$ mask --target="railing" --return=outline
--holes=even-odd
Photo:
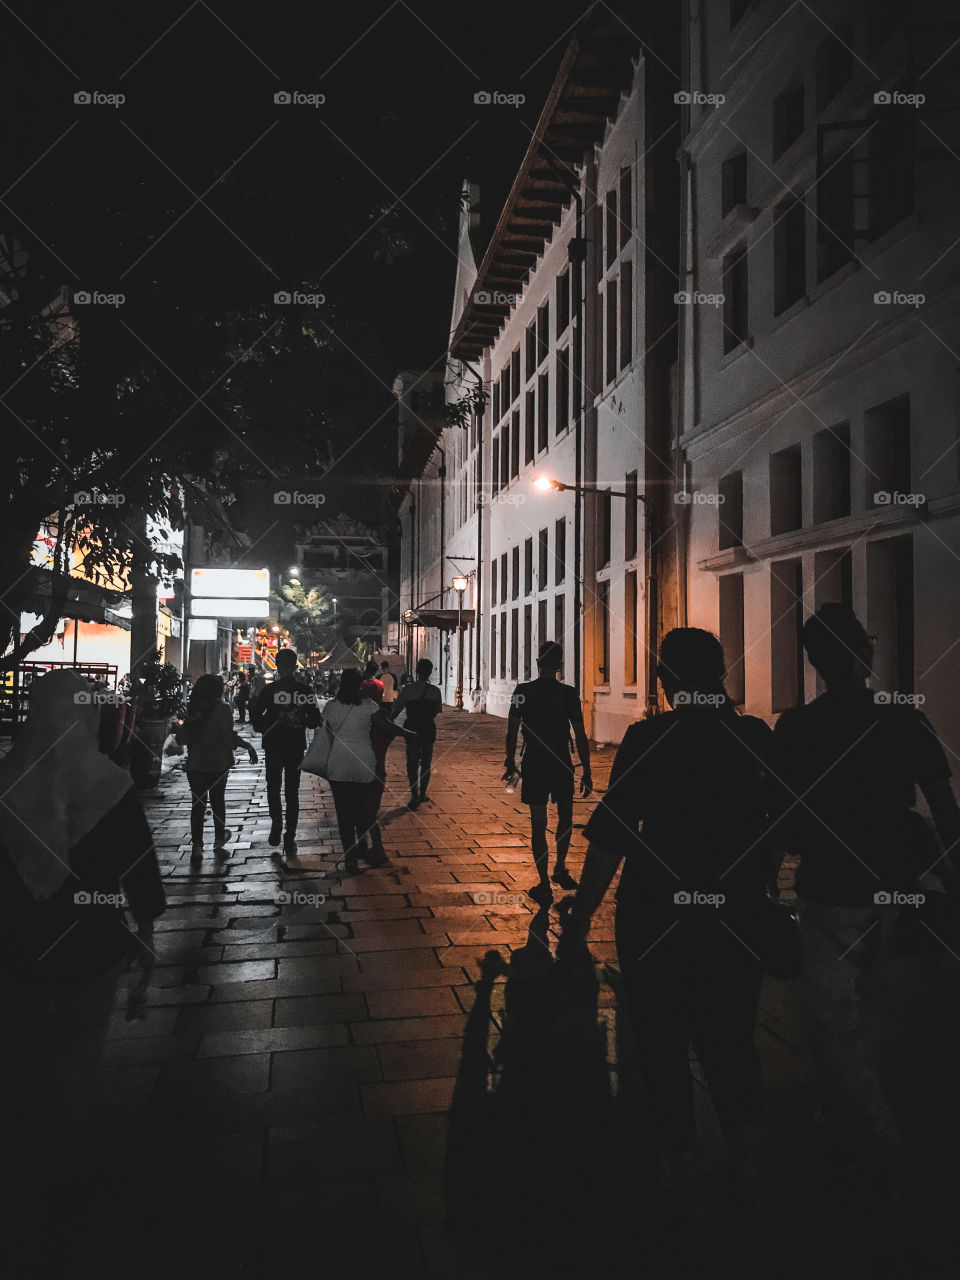
[[[53,670],[72,670],[82,677],[110,687],[116,688],[118,666],[105,663],[51,661],[47,662],[26,662],[6,672],[0,680],[0,733],[15,735],[22,726],[29,711],[30,690],[34,680]]]

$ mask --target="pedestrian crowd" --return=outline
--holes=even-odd
[[[645,1092],[671,1186],[682,1200],[695,1201],[700,1170],[690,1046],[702,1066],[728,1151],[733,1179],[749,1195],[755,1190],[763,1079],[755,1035],[763,975],[793,981],[822,1095],[820,1118],[835,1158],[867,1170],[894,1191],[902,1174],[904,1143],[880,1073],[873,1034],[882,1011],[877,978],[890,952],[910,953],[953,929],[951,856],[960,840],[960,816],[946,755],[928,718],[913,704],[879,698],[869,689],[874,643],[849,607],[825,604],[803,627],[801,641],[824,691],[810,703],[782,713],[775,726],[737,711],[727,694],[724,652],[716,636],[695,628],[677,628],[662,638],[656,671],[669,710],[630,725],[616,754],[608,787],[586,824],[587,852],[579,885],[567,868],[576,786],[571,741],[580,764],[579,797],[593,793],[589,747],[578,692],[559,680],[564,658],[559,643],[545,642],[538,653],[538,678],[515,687],[507,720],[504,779],[529,809],[536,881],[529,892],[544,919],[556,886],[574,892],[561,902],[560,962],[583,955],[593,919],[617,873],[615,937],[624,997],[634,1029]],[[106,1016],[120,966],[148,966],[153,925],[165,905],[153,840],[130,777],[115,761],[85,682],[73,671],[45,675],[33,691],[30,717],[0,769],[6,833],[0,846],[0,940],[23,1007],[24,1041],[38,1060],[15,1054],[27,1095],[54,1085],[45,1017],[60,1018],[85,1045]],[[292,649],[281,649],[272,682],[243,676],[234,682],[233,706],[260,736],[265,759],[270,846],[278,860],[296,857],[302,771],[324,777],[331,788],[347,876],[388,862],[379,821],[390,743],[403,737],[411,811],[429,801],[440,694],[428,659],[417,662],[415,679],[399,683],[386,661],[341,671],[324,706]],[[256,749],[236,731],[222,676],[199,677],[177,730],[191,794],[191,865],[202,866],[206,809],[212,812],[215,857],[226,855],[225,783],[238,748],[257,761]],[[778,900],[778,876],[785,856],[798,860],[795,909]],[[552,873],[548,837],[550,803],[557,807]],[[45,994],[44,1015],[26,1009],[39,983]],[[85,1082],[81,1071],[67,1090],[74,1099]],[[918,788],[933,824],[916,809]],[[62,1149],[65,1169],[77,1153]],[[69,1146],[69,1126],[56,1140]]]

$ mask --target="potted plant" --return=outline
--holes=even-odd
[[[138,665],[132,681],[131,693],[136,709],[135,723],[131,745],[131,774],[137,788],[152,789],[158,785],[162,769],[162,750],[164,742],[176,721],[184,712],[184,681],[178,670],[171,663],[164,663],[159,649]]]

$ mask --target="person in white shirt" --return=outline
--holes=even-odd
[[[380,675],[379,677],[383,684],[384,688],[382,703],[389,706],[395,702],[398,692],[398,686],[396,678],[390,670],[388,661],[383,661],[380,666]]]
[[[337,696],[328,703],[323,716],[323,726],[332,738],[326,774],[333,796],[338,826],[348,874],[356,874],[359,857],[372,867],[387,862],[377,817],[382,787],[376,775],[376,760],[371,734],[374,724],[390,736],[403,735],[409,740],[416,738],[416,734],[395,724],[377,703],[361,693],[362,673],[353,667],[342,672]]]

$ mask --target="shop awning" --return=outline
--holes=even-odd
[[[465,609],[461,611],[454,609],[423,608],[423,609],[409,611],[403,615],[402,621],[412,626],[430,627],[442,630],[456,630],[460,620],[464,626],[475,623],[476,613],[475,609]]]

